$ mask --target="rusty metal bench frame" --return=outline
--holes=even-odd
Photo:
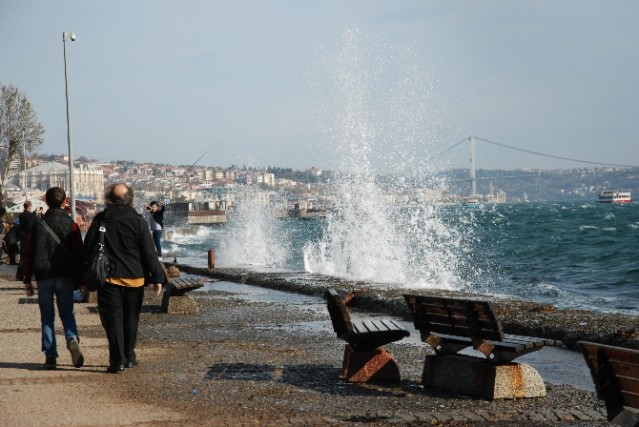
[[[604,401],[607,409],[608,420],[622,426],[639,426],[639,351],[635,350],[583,341],[578,341],[577,346],[583,355],[588,366],[595,385],[598,398]]]
[[[482,354],[493,364],[507,363],[525,354],[539,350],[545,346],[561,345],[560,341],[549,339],[516,335],[505,334],[501,321],[491,303],[486,301],[408,294],[403,295],[411,312],[415,328],[420,331],[421,339],[432,347],[437,354],[452,354],[471,346]]]
[[[348,343],[345,349],[343,361],[343,375],[349,382],[399,382],[399,370],[393,357],[385,350],[383,346],[392,342],[398,341],[410,335],[410,332],[404,329],[391,319],[374,320],[370,319],[353,321],[345,304],[345,299],[350,300],[353,294],[341,295],[334,289],[328,289],[324,294],[334,330],[338,337]]]

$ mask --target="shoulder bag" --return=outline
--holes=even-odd
[[[97,252],[93,257],[91,263],[87,267],[84,283],[89,291],[95,291],[101,289],[105,282],[109,272],[110,264],[109,260],[104,251],[104,236],[106,230],[104,226],[98,223],[100,239]]]

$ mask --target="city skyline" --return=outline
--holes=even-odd
[[[352,138],[369,139],[365,153],[373,166],[426,170],[468,167],[468,148],[463,144],[443,155],[438,154],[471,135],[530,151],[586,161],[630,165],[639,165],[638,124],[633,115],[639,108],[639,31],[634,24],[639,5],[632,1],[579,3],[538,1],[475,3],[405,1],[241,2],[112,1],[107,4],[74,0],[59,4],[38,0],[0,4],[0,36],[5,42],[0,62],[0,83],[17,87],[31,102],[45,130],[43,152],[65,153],[67,147],[62,52],[62,31],[76,32],[77,41],[67,41],[70,103],[74,156],[112,160],[122,159],[189,165],[205,152],[201,165],[282,165],[297,169],[338,169],[344,143],[358,145],[344,136],[344,128],[360,129]],[[562,168],[580,167],[579,163],[527,154],[481,143],[477,148],[476,167],[481,169]],[[355,109],[355,118],[345,119]]]

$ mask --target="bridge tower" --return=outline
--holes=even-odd
[[[470,136],[469,139],[470,145],[469,143],[470,155],[470,170],[471,192],[470,196],[477,196],[476,189],[476,181],[475,168],[476,170],[475,161],[475,141],[473,136]]]

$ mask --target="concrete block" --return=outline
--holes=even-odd
[[[545,385],[542,378],[534,368],[525,364],[509,363],[494,365],[484,359],[461,355],[442,355],[426,358],[422,378],[422,382],[425,386],[432,387],[489,399],[503,399],[537,397],[542,397],[546,395]]]
[[[161,308],[162,312],[165,312],[169,314],[196,314],[199,312],[199,308],[197,304],[188,294],[177,296],[170,296],[168,292],[164,292],[162,299]]]

